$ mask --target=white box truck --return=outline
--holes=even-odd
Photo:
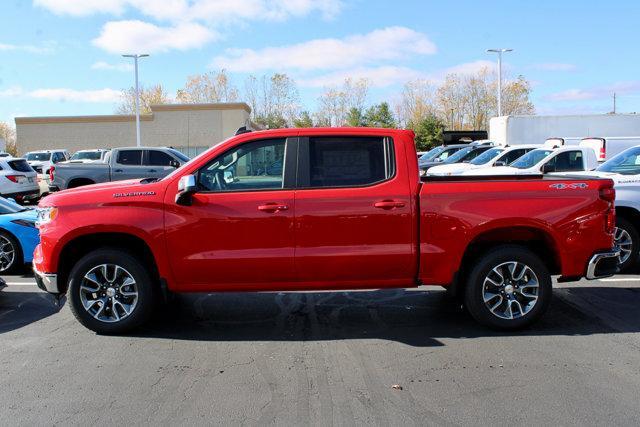
[[[630,147],[640,145],[640,115],[632,114],[602,114],[600,115],[526,116],[504,116],[491,118],[489,138],[498,144],[506,145],[535,144],[543,144],[548,138],[560,138],[564,141],[564,145],[580,145],[592,147],[596,153],[600,162],[608,159]]]

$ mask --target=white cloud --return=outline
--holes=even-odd
[[[325,18],[332,18],[343,10],[343,0],[194,0],[190,1],[184,0],[34,0],[34,5],[38,6],[60,15],[85,16],[100,13],[119,16],[129,9],[134,9],[142,14],[158,20],[165,20],[175,22],[198,21],[205,21],[213,23],[224,23],[236,20],[285,20],[291,17],[298,17],[318,13]]]
[[[28,93],[28,96],[37,99],[43,99],[57,101],[87,102],[88,103],[111,103],[121,100],[121,91],[108,88],[93,90],[78,90],[66,88],[51,88],[47,89],[37,89]]]
[[[540,64],[535,64],[531,67],[538,70],[547,71],[575,71],[577,67],[573,64],[567,63],[538,63]]]
[[[447,74],[470,75],[476,74],[482,70],[486,69],[492,72],[497,70],[497,65],[494,61],[484,60],[477,60],[470,62],[464,63],[453,66],[440,71],[434,74],[434,77],[442,78]]]
[[[550,94],[544,97],[544,100],[558,102],[575,101],[596,100],[610,98],[615,93],[619,95],[626,95],[640,93],[640,81],[627,81],[625,82],[619,82],[609,85],[597,86],[589,88],[583,89],[574,88]]]
[[[17,97],[23,94],[23,89],[19,86],[14,86],[4,89],[0,89],[0,97],[6,98]]]
[[[121,54],[126,53],[151,53],[162,52],[174,49],[183,50],[200,47],[219,36],[213,31],[199,24],[193,23],[184,23],[171,27],[162,27],[136,20],[126,20],[109,22],[105,24],[99,37],[93,40],[93,44],[111,53]]]
[[[49,54],[54,52],[54,43],[49,43],[43,46],[25,45],[18,45],[12,44],[0,43],[0,52],[5,51],[22,51],[30,53],[39,54]]]
[[[408,67],[388,66],[380,66],[382,67],[361,68],[338,71],[315,77],[296,79],[300,86],[305,87],[333,87],[341,85],[347,78],[361,79],[362,78],[367,79],[373,87],[386,87],[398,84],[403,84],[408,81],[427,78],[424,74],[414,69]]]
[[[91,69],[98,70],[116,71],[125,72],[129,72],[133,70],[134,66],[129,63],[121,63],[113,64],[102,61],[98,61],[91,65]]]
[[[44,8],[60,15],[85,16],[97,13],[119,14],[123,12],[126,0],[34,0],[34,5]]]
[[[293,45],[276,47],[268,47],[260,50],[246,49],[230,49],[226,51],[226,55],[214,58],[211,66],[241,72],[252,72],[262,70],[287,70],[291,69],[308,70],[317,70],[346,69],[384,61],[403,59],[416,55],[423,55],[434,54],[437,50],[435,44],[430,41],[426,35],[404,27],[389,27],[361,35],[354,35],[341,39],[330,38],[324,39],[317,39]]]

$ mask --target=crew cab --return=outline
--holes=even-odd
[[[72,312],[84,326],[100,333],[121,333],[148,321],[158,296],[179,292],[353,290],[441,285],[459,297],[476,320],[495,329],[517,329],[531,324],[544,313],[551,299],[552,274],[565,281],[608,276],[617,272],[619,251],[612,244],[615,221],[613,181],[606,179],[564,178],[535,176],[488,178],[438,177],[420,179],[412,131],[368,128],[316,128],[308,129],[282,129],[242,133],[206,151],[163,179],[136,179],[56,192],[41,201],[38,221],[42,241],[35,250],[33,263],[38,287],[57,295],[66,294]],[[267,173],[268,165],[282,163],[277,173]]]
[[[129,148],[116,148],[107,153],[103,162],[84,163],[70,162],[60,163],[51,169],[49,189],[52,192],[91,184],[137,178],[161,178],[167,175],[189,160],[185,155],[172,148],[137,147]]]

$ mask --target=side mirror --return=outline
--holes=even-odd
[[[498,167],[502,166],[506,166],[507,165],[505,161],[496,161],[494,165],[494,166]]]
[[[179,168],[180,167],[180,163],[176,160],[171,160],[170,162],[170,166],[175,168]]]
[[[543,164],[541,171],[544,174],[557,171],[556,170],[556,168],[554,164],[548,163],[544,165]]]
[[[175,199],[176,204],[186,206],[190,206],[192,202],[192,195],[197,191],[196,179],[195,175],[186,175],[181,177],[178,184],[178,192]]]

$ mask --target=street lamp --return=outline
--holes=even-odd
[[[498,53],[498,70],[499,74],[498,79],[498,116],[502,116],[502,54],[506,52],[510,52],[514,49],[502,48],[497,49],[488,49],[487,52],[490,53]]]
[[[148,54],[126,54],[122,57],[134,58],[135,80],[136,104],[136,144],[139,148],[141,146],[140,135],[140,102],[138,72],[138,59],[141,58],[148,57]]]

